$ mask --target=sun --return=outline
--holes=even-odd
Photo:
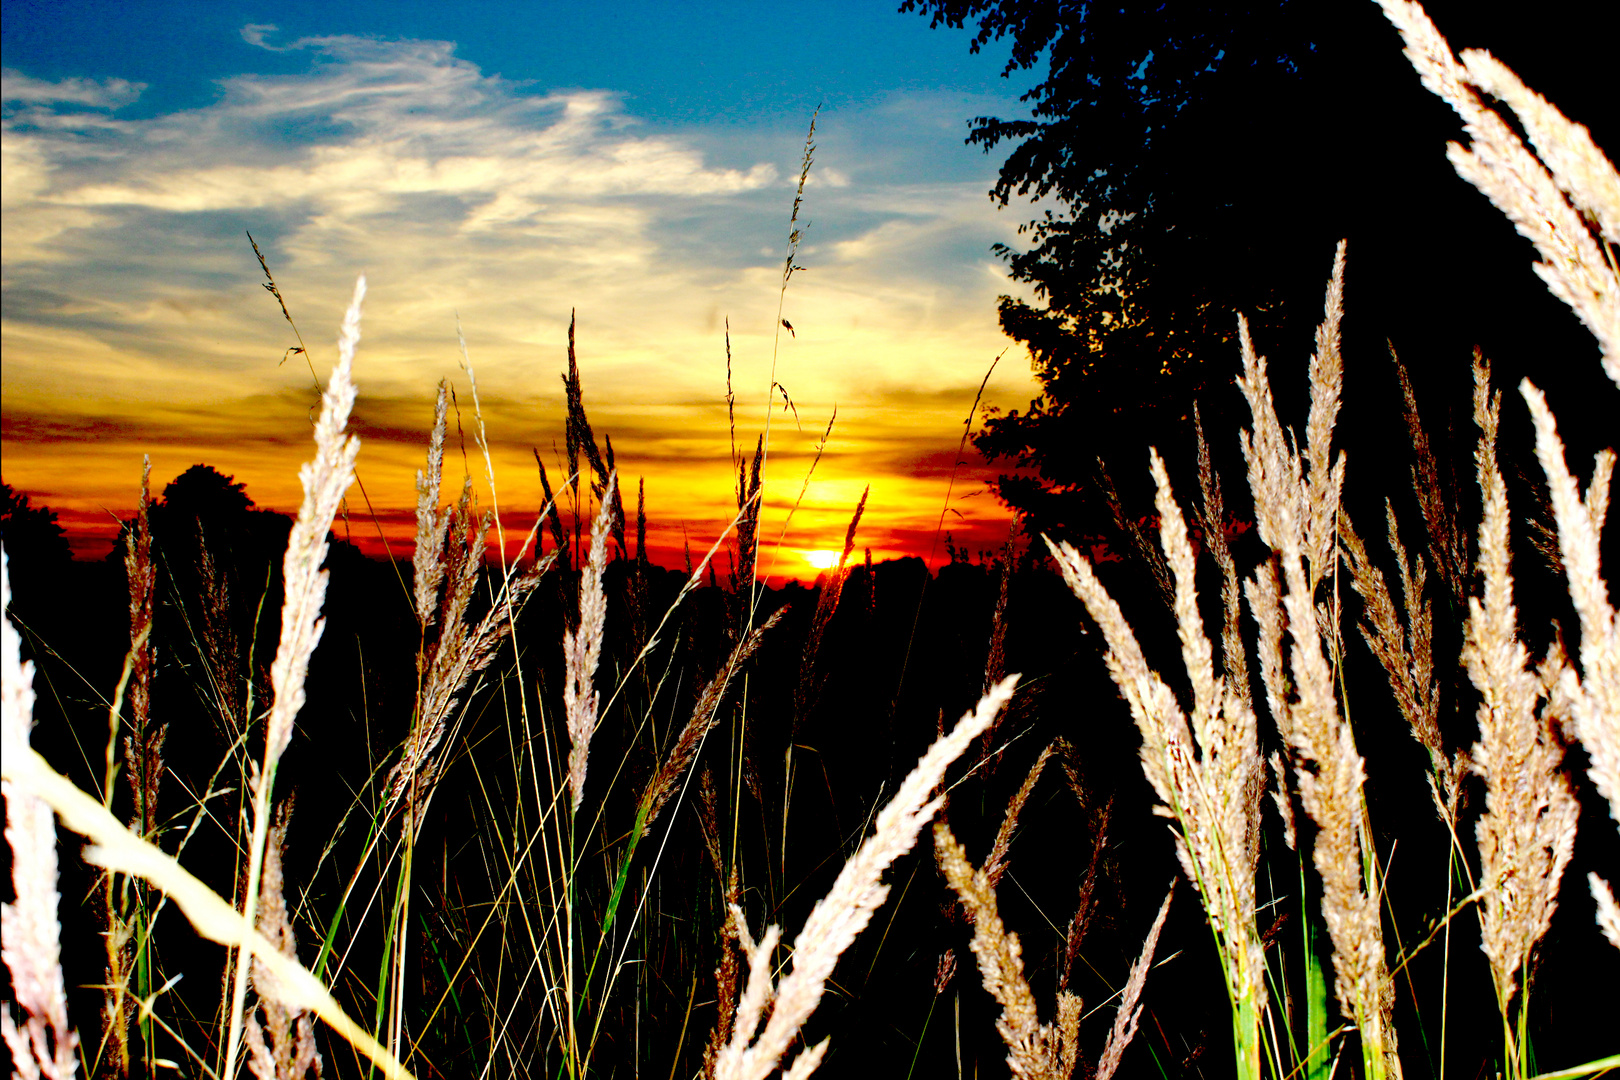
[[[836,550],[815,550],[802,552],[805,561],[818,570],[832,569],[838,562],[841,552]]]

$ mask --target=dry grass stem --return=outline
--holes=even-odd
[[[942,799],[930,797],[942,780],[947,769],[988,726],[1013,693],[1017,675],[1005,678],[925,753],[878,816],[874,830],[840,872],[829,892],[816,904],[794,944],[792,966],[775,990],[776,1004],[762,1030],[758,1030],[763,1007],[770,994],[770,955],[780,935],[776,927],[770,927],[757,948],[751,950],[750,974],[741,999],[732,1036],[717,1058],[716,1075],[721,1080],[763,1080],[775,1067],[818,1004],[840,955],[848,948],[889,893],[881,875],[893,861],[911,849],[921,828],[939,810]],[[786,1075],[801,1078],[814,1071],[827,1047],[825,1040],[797,1056]]]
[[[0,1036],[11,1053],[15,1078],[26,1079],[70,1080],[77,1068],[78,1038],[70,1026],[60,955],[59,893],[55,825],[50,805],[15,777],[12,767],[34,753],[29,746],[34,701],[32,664],[21,661],[21,639],[9,617],[0,614],[0,759],[4,762],[5,836],[10,847],[14,902],[0,905],[0,957],[10,973],[13,999],[23,1015],[14,1018],[9,1003],[0,1007]],[[0,613],[10,609],[9,560],[0,550]]]
[[[1485,501],[1477,551],[1484,595],[1471,599],[1462,659],[1482,699],[1477,711],[1480,737],[1471,754],[1474,768],[1486,781],[1486,810],[1476,827],[1482,878],[1482,947],[1488,957],[1501,1009],[1505,1016],[1534,947],[1549,927],[1563,871],[1572,854],[1579,806],[1560,767],[1563,754],[1556,732],[1561,703],[1554,693],[1565,670],[1560,650],[1553,651],[1538,671],[1530,662],[1525,646],[1518,639],[1510,562],[1508,494],[1495,456],[1501,394],[1490,395],[1488,367],[1476,362],[1475,418],[1482,432],[1476,456],[1478,481]]]
[[[1620,176],[1593,144],[1586,128],[1568,121],[1558,110],[1524,86],[1517,76],[1484,51],[1465,50],[1460,61],[1419,4],[1408,0],[1379,0],[1406,43],[1405,53],[1429,90],[1450,104],[1462,119],[1472,145],[1450,143],[1447,154],[1459,174],[1486,195],[1536,247],[1543,260],[1533,267],[1552,293],[1571,308],[1599,341],[1605,372],[1620,385],[1620,280],[1579,211],[1593,215],[1603,239],[1620,243]],[[1541,155],[1538,160],[1500,114],[1486,104],[1486,95],[1498,97],[1510,107]]]

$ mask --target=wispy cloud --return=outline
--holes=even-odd
[[[7,103],[54,104],[71,104],[100,109],[117,109],[134,102],[146,88],[144,84],[117,78],[101,80],[81,78],[72,78],[54,82],[34,79],[9,69],[0,72],[0,101]]]
[[[587,404],[628,472],[647,474],[652,505],[667,491],[666,527],[723,520],[730,485],[723,328],[730,318],[736,384],[750,433],[763,423],[772,358],[805,423],[772,419],[779,477],[802,468],[836,402],[834,447],[816,475],[831,503],[868,477],[878,481],[868,519],[877,533],[944,493],[924,462],[955,450],[965,412],[989,359],[1005,345],[994,327],[994,298],[1011,287],[986,250],[1024,215],[995,213],[985,197],[994,167],[960,148],[961,119],[976,110],[958,98],[900,97],[825,115],[805,213],[811,222],[785,309],[797,335],[776,340],[776,313],[786,221],[803,133],[744,125],[673,131],[638,122],[632,103],[607,90],[544,90],[486,74],[444,42],[330,35],[276,43],[274,26],[242,27],[247,42],[309,58],[299,74],[245,74],[221,82],[217,100],[204,107],[130,119],[117,114],[142,88],[117,79],[44,82],[5,72],[3,252],[6,480],[65,506],[117,485],[98,471],[137,473],[140,451],[152,449],[159,472],[205,459],[245,480],[265,504],[294,488],[311,377],[301,358],[276,366],[292,339],[241,233],[257,236],[324,377],[330,337],[354,274],[365,268],[373,285],[358,376],[362,413],[375,425],[360,470],[399,470],[367,482],[380,511],[410,501],[411,431],[427,429],[437,377],[459,378],[454,318],[463,318],[492,435],[516,497],[529,497],[529,448],[561,437],[560,372],[570,310],[578,307]],[[1008,359],[989,394],[1017,406],[1034,392],[1021,361]]]

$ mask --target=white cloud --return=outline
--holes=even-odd
[[[8,103],[51,104],[73,104],[102,109],[116,109],[136,101],[147,85],[116,78],[102,80],[81,78],[70,78],[54,82],[35,79],[8,69],[0,73],[0,99]]]

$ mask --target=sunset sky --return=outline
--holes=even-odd
[[[142,453],[150,453],[157,487],[198,461],[235,476],[262,507],[296,509],[298,464],[308,458],[312,377],[277,306],[244,234],[257,238],[323,381],[333,361],[337,322],[359,272],[370,282],[357,370],[361,478],[396,554],[408,554],[414,470],[420,467],[438,379],[454,383],[479,499],[490,504],[456,334],[463,326],[493,451],[496,492],[509,533],[527,528],[541,499],[532,449],[561,470],[567,325],[575,308],[585,401],[598,436],[611,435],[626,486],[644,476],[653,557],[676,566],[684,535],[701,554],[733,513],[724,328],[730,323],[739,443],[750,449],[764,425],[772,362],[797,411],[773,414],[763,538],[775,543],[836,404],[838,421],[784,539],[778,572],[814,576],[802,553],[839,546],[862,487],[873,487],[858,543],[876,557],[928,553],[969,409],[990,362],[1009,345],[996,326],[996,296],[1018,291],[989,249],[1034,214],[1026,204],[998,211],[986,196],[1001,161],[962,144],[970,116],[1018,114],[1026,81],[1000,79],[1005,49],[969,55],[967,31],[934,30],[891,0],[810,5],[698,4],[112,2],[4,0],[3,479],[58,512],[80,557],[98,557],[137,497]],[[945,518],[959,545],[999,547],[1008,523],[971,448]],[[795,333],[774,333],[788,228],[806,129],[819,102],[815,158],[801,216],[809,222],[783,311]],[[1037,390],[1021,349],[1004,355],[984,392],[987,405],[1023,409]],[[351,537],[375,554],[382,549],[356,488],[349,499]]]

